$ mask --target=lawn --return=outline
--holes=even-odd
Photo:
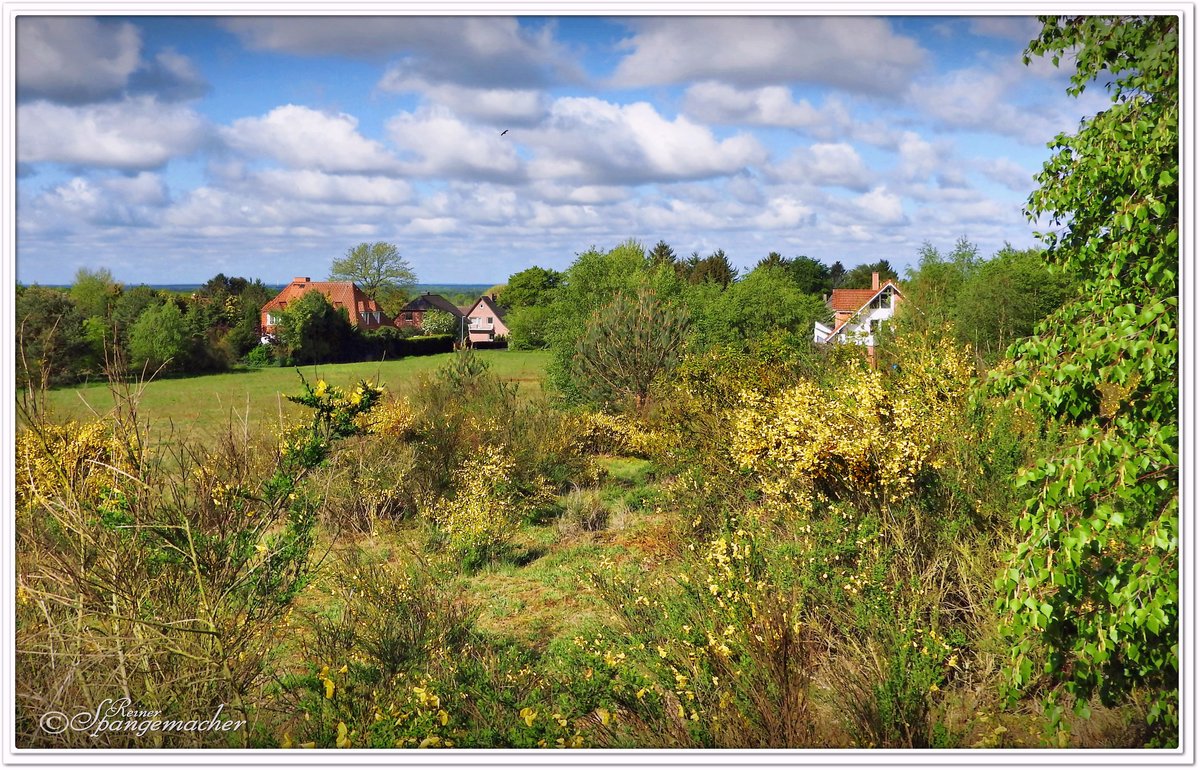
[[[202,432],[228,424],[230,420],[257,425],[276,422],[298,408],[284,397],[299,392],[300,379],[295,368],[272,367],[201,376],[158,379],[145,384],[138,403],[140,416],[157,428]],[[333,385],[346,386],[365,378],[384,385],[390,392],[404,392],[420,374],[431,372],[446,364],[453,354],[440,354],[387,361],[299,367],[300,371],[310,382],[320,378]],[[500,378],[518,383],[522,393],[533,396],[539,393],[549,353],[538,351],[481,350],[476,352]],[[57,389],[47,393],[47,405],[56,420],[87,419],[113,409],[113,397],[106,382]]]

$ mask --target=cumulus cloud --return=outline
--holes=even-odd
[[[446,83],[433,83],[390,68],[378,85],[380,91],[398,93],[417,93],[434,105],[446,107],[457,115],[492,123],[501,123],[505,125],[531,125],[546,113],[547,99],[543,92],[535,89],[475,88]]]
[[[428,81],[477,87],[545,85],[560,79],[578,77],[577,67],[568,63],[555,42],[550,24],[537,29],[522,26],[516,19],[486,16],[468,17],[426,17],[413,16],[355,17],[240,17],[224,20],[223,24],[251,48],[305,56],[344,56],[373,59],[400,58],[388,75],[391,80],[418,77]]]
[[[345,113],[333,114],[298,105],[288,104],[274,109],[262,117],[240,118],[220,132],[228,146],[242,153],[269,157],[291,168],[310,169],[333,173],[385,173],[398,171],[398,161],[379,143],[363,136],[357,131],[358,119]]]
[[[567,97],[555,101],[547,118],[537,130],[527,132],[528,142],[536,154],[529,167],[531,177],[594,184],[638,184],[650,182],[709,178],[734,174],[746,166],[764,161],[767,155],[756,139],[742,133],[719,141],[709,129],[682,116],[667,121],[650,103],[616,104],[592,97]]]
[[[939,173],[949,158],[949,146],[946,142],[932,143],[915,132],[907,131],[902,133],[897,147],[899,158],[896,170],[903,180],[911,182],[923,181]]]
[[[74,107],[40,101],[19,106],[16,119],[18,159],[25,163],[50,162],[124,169],[151,169],[163,166],[172,158],[187,155],[198,149],[209,137],[209,127],[205,120],[190,109],[159,104],[153,99],[142,97],[120,102]]]
[[[132,93],[151,93],[164,101],[180,101],[202,97],[209,92],[210,86],[188,58],[172,50],[167,50],[158,53],[151,61],[146,63],[131,75],[129,86]]]
[[[407,172],[424,176],[445,175],[452,177],[467,177],[497,180],[503,179],[514,180],[520,177],[521,170],[514,144],[490,128],[484,129],[464,123],[444,107],[430,107],[411,113],[401,113],[388,121],[387,130],[392,143],[416,160],[406,162],[404,167]]]
[[[689,115],[705,122],[723,124],[782,127],[800,130],[822,137],[830,137],[847,132],[853,120],[844,106],[836,100],[829,100],[819,109],[804,99],[794,100],[789,88],[781,86],[768,86],[756,89],[738,88],[720,82],[706,81],[689,87],[684,94],[683,110]]]
[[[143,172],[130,177],[113,177],[97,180],[74,177],[43,192],[34,199],[31,206],[33,213],[27,224],[37,231],[72,231],[90,226],[109,227],[144,227],[156,224],[170,199],[165,183],[156,173]]]
[[[1088,90],[1077,100],[1063,100],[1058,82],[1046,80],[1041,88],[1032,88],[1025,66],[1012,60],[955,70],[943,75],[922,79],[912,84],[907,96],[908,103],[942,128],[992,133],[1011,137],[1028,144],[1041,145],[1060,132],[1075,130],[1082,116],[1093,114],[1107,106],[1107,96],[1096,89]]]
[[[857,92],[884,95],[903,88],[926,59],[926,53],[913,39],[895,34],[886,18],[848,17],[662,17],[631,20],[633,35],[622,44],[632,52],[620,61],[612,78],[614,84],[629,87],[714,79],[739,86],[756,86],[797,81],[835,86]]]
[[[999,157],[999,158],[980,160],[977,165],[981,173],[989,179],[1002,185],[1015,192],[1028,193],[1035,187],[1034,176],[1034,171],[1024,167],[1007,158]]]
[[[880,225],[897,225],[907,223],[901,196],[887,190],[886,186],[879,186],[853,200],[857,208],[873,222]]]
[[[982,16],[970,18],[969,30],[974,35],[997,38],[1023,44],[1027,43],[1036,37],[1043,27],[1036,17],[1028,16]]]
[[[807,224],[811,224],[816,219],[812,208],[792,196],[776,197],[768,201],[766,206],[750,220],[754,227],[769,230],[788,228],[794,228]]]
[[[873,176],[854,147],[845,143],[822,143],[806,148],[800,148],[771,175],[775,179],[798,182],[823,187],[841,187],[863,193],[869,189]]]
[[[331,174],[311,169],[269,169],[250,175],[248,185],[264,195],[275,198],[291,198],[307,201],[354,205],[377,206],[393,206],[405,203],[413,198],[412,186],[403,180],[388,177],[351,174]]]
[[[140,62],[141,38],[138,30],[132,23],[104,23],[92,18],[74,17],[24,17],[18,17],[16,30],[17,88],[23,99],[43,98],[78,104],[110,98],[119,94]]]
[[[130,22],[111,23],[83,17],[18,17],[16,34],[17,72],[17,94],[20,101],[47,100],[65,104],[78,105],[117,99],[130,94],[151,94],[160,100],[173,101],[195,98],[208,92],[208,84],[187,58],[171,50],[162,51],[149,61],[143,61],[141,32]]]

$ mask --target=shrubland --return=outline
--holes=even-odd
[[[1113,107],[1058,143],[1029,207],[1060,222],[1044,253],[1005,251],[985,261],[965,239],[947,257],[928,246],[907,285],[920,307],[882,341],[873,366],[856,344],[816,348],[808,327],[821,309],[809,295],[891,269],[885,261],[848,271],[774,253],[741,278],[723,252],[680,260],[665,243],[587,250],[564,272],[528,270],[508,286],[550,351],[546,394],[529,395],[466,348],[438,370],[389,387],[299,382],[304,418],[269,435],[231,429],[206,446],[184,439],[152,443],[127,385],[114,378],[118,409],[91,423],[55,423],[43,408],[30,408],[17,444],[17,736],[22,745],[122,745],[359,748],[938,748],[1170,746],[1178,742],[1178,536],[1177,221],[1173,17],[1112,20],[1084,17],[1049,21],[1030,54],[1071,52],[1081,64],[1075,88],[1105,67],[1117,77]],[[248,729],[207,742],[185,734],[98,740],[39,732],[38,714],[118,693],[165,713],[206,713],[222,703],[246,719]],[[31,383],[56,379],[55,354],[81,342],[60,339],[52,322],[28,349],[46,359],[28,369]],[[751,313],[740,300],[787,286],[790,313]],[[97,308],[112,298],[89,281],[79,299]],[[987,314],[1009,290],[1023,301]]]

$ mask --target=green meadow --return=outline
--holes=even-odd
[[[363,379],[381,384],[390,392],[403,392],[412,387],[420,376],[434,371],[447,363],[452,353],[384,361],[293,367],[248,368],[212,375],[161,378],[125,385],[132,391],[140,391],[138,406],[140,416],[160,428],[202,432],[228,425],[230,420],[254,426],[278,422],[299,409],[285,397],[300,392],[300,374],[310,381],[323,379],[333,385],[346,386]],[[100,381],[48,391],[46,399],[51,416],[57,420],[88,420],[111,411],[114,406],[114,393],[108,382]],[[477,354],[499,378],[518,384],[522,394],[529,396],[541,393],[541,381],[549,354],[544,351],[480,350]]]

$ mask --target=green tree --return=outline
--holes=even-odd
[[[146,308],[131,328],[129,335],[130,368],[135,371],[146,370],[151,372],[165,365],[168,369],[177,371],[187,368],[193,342],[192,330],[178,304],[171,299]]]
[[[770,251],[766,258],[760,259],[754,268],[773,267],[786,267],[790,264],[790,260],[786,259],[782,255],[775,251]]]
[[[1077,272],[1083,282],[1078,296],[1039,325],[1035,336],[1012,347],[1012,366],[994,376],[994,387],[1061,432],[1061,449],[1036,459],[1018,480],[1029,498],[1017,522],[1023,538],[998,584],[1006,632],[1012,641],[1011,678],[1017,689],[1048,681],[1062,683],[1081,711],[1094,693],[1109,705],[1136,689],[1147,695],[1158,744],[1176,743],[1178,682],[1178,284],[1178,16],[1143,17],[1080,16],[1044,18],[1042,31],[1025,56],[1069,57],[1076,64],[1068,92],[1077,95],[1101,78],[1110,90],[1111,106],[1081,123],[1078,133],[1058,135],[1028,203],[1029,218],[1047,222],[1045,259],[1057,269]]]
[[[620,293],[632,297],[641,289],[650,289],[663,301],[681,297],[683,285],[674,268],[667,264],[654,265],[639,242],[629,240],[606,252],[600,251],[594,247],[581,254],[567,270],[550,306],[552,323],[545,327],[546,339],[551,352],[551,359],[547,367],[547,382],[558,396],[569,402],[583,401],[587,399],[575,379],[574,358],[578,341],[595,310],[613,302]]]
[[[844,274],[837,285],[841,288],[872,288],[872,274],[877,272],[881,283],[889,278],[896,282],[900,278],[887,259],[882,259],[873,263],[867,263],[859,265]]]
[[[701,259],[695,251],[690,258],[684,262],[679,264],[679,268],[686,279],[690,284],[713,283],[726,287],[736,279],[738,272],[721,248],[706,257]]]
[[[957,242],[953,251],[944,255],[934,245],[927,241],[922,246],[917,267],[908,271],[908,280],[904,287],[905,302],[901,304],[898,313],[902,327],[923,333],[936,332],[953,323],[958,313],[960,294],[966,284],[975,274],[982,262],[978,253],[978,247],[963,236]]]
[[[446,311],[432,309],[424,312],[422,316],[422,329],[425,334],[434,335],[449,334],[459,338],[463,323],[460,318]]]
[[[94,271],[86,268],[79,268],[76,273],[69,295],[84,318],[107,318],[121,288],[107,268],[100,268]]]
[[[353,334],[345,309],[335,309],[320,291],[307,291],[298,299],[292,302],[281,312],[276,334],[287,356],[298,363],[313,363],[332,362],[338,360],[350,346]]]
[[[553,309],[548,306],[529,306],[512,309],[505,317],[505,322],[509,329],[508,343],[509,349],[518,350],[542,349],[548,346],[549,327],[554,318]]]
[[[677,258],[674,251],[665,241],[661,240],[652,249],[649,256],[651,263],[656,265],[663,264],[675,265]]]
[[[646,408],[654,380],[670,371],[678,361],[688,328],[688,315],[681,303],[665,301],[650,288],[642,288],[632,295],[621,293],[609,304],[596,310],[588,321],[583,333],[577,342],[574,357],[576,379],[593,402],[620,409],[633,408],[640,412]]]
[[[83,318],[67,294],[59,290],[35,285],[21,290],[16,299],[16,381],[19,388],[31,386],[36,388],[52,386],[69,382],[79,377],[91,363],[89,347],[83,336]]]
[[[328,279],[335,281],[352,281],[370,297],[382,303],[387,300],[393,304],[416,285],[416,276],[408,262],[402,257],[394,244],[383,242],[363,242],[349,249],[343,258],[333,260]]]
[[[954,319],[956,338],[962,342],[968,342],[989,362],[994,361],[1007,346],[1017,339],[1032,334],[1038,322],[1063,304],[1075,285],[1071,276],[1063,272],[1050,272],[1037,249],[1017,250],[1006,246],[992,258],[974,269],[959,289],[955,300]]]
[[[703,347],[747,341],[768,334],[788,332],[804,337],[811,337],[814,321],[829,322],[830,310],[819,296],[804,292],[796,286],[787,267],[770,266],[759,266],[723,291],[711,284],[703,284],[690,288],[687,294],[689,306],[693,309],[693,321],[697,330],[698,342]]]
[[[74,282],[70,289],[70,296],[84,319],[83,334],[89,345],[92,358],[98,361],[104,361],[109,350],[115,346],[116,336],[112,323],[111,311],[121,291],[121,287],[114,279],[108,268],[100,268],[94,271],[81,267],[76,273]]]
[[[552,301],[554,292],[563,282],[563,273],[554,270],[533,266],[510,276],[504,290],[498,299],[503,306],[510,309],[515,308],[547,305]]]
[[[818,260],[802,255],[788,261],[787,267],[792,279],[801,292],[808,294],[824,294],[832,291],[833,285],[829,268]]]

